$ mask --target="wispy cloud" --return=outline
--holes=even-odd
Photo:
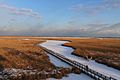
[[[69,28],[63,28],[59,29],[55,28],[51,29],[51,26],[50,28],[46,27],[46,28],[41,25],[41,27],[39,24],[39,27],[31,28],[24,29],[18,28],[16,28],[12,27],[14,28],[6,27],[6,28],[4,27],[0,29],[0,35],[3,35],[1,34],[6,35],[30,35],[37,36],[35,35],[40,36],[79,36],[77,37],[82,36],[91,36],[106,37],[120,37],[120,23],[116,23],[118,24],[111,25],[113,26],[101,27],[98,29],[92,28],[94,27],[88,28],[73,28],[75,27],[71,28],[73,27]],[[93,25],[95,28],[95,25],[98,26],[96,25],[100,26],[101,25],[106,26],[107,24],[88,24],[89,26]]]
[[[93,14],[91,15],[96,14],[97,14],[104,11],[109,10],[116,9],[120,9],[120,0],[102,0],[98,2],[96,3],[98,4],[93,4],[95,3],[91,0],[91,3],[81,4],[77,4],[72,6],[72,10],[76,11],[77,12],[84,12],[88,14]]]
[[[11,14],[20,15],[28,16],[38,18],[40,19],[41,17],[39,13],[34,11],[31,9],[23,8],[19,8],[7,5],[8,4],[0,4],[0,8],[9,10]]]
[[[87,29],[92,30],[96,30],[102,28],[110,26],[108,25],[110,24],[100,23],[93,23],[84,25]]]

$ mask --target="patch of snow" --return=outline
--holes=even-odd
[[[46,80],[75,80],[73,79],[78,80],[95,80],[83,73],[79,74],[81,75],[71,73],[71,74],[68,75],[68,77],[63,77],[62,79],[58,79],[50,78]],[[55,65],[59,67],[72,67],[59,59],[49,54],[48,55],[49,57],[51,62]],[[49,44],[51,45],[47,45],[49,46],[53,46],[54,44]],[[58,44],[60,47],[62,43],[59,43],[61,44]],[[58,50],[61,51],[63,50]],[[66,42],[67,42],[67,41],[66,40]],[[54,48],[55,47],[53,47],[53,48]],[[70,52],[71,52],[71,51],[70,50]]]
[[[68,77],[63,77],[62,79],[58,79],[50,78],[46,80],[95,80],[91,78],[90,77],[83,73],[79,74],[81,75],[71,73],[71,74],[68,75]]]
[[[66,67],[71,67],[71,66],[65,63],[59,59],[55,57],[52,55],[48,54],[49,57],[51,62],[55,65],[59,67],[63,67],[68,68]]]
[[[39,71],[35,69],[33,70],[29,70],[25,69],[27,70],[21,69],[9,68],[5,68],[4,70],[0,72],[0,80],[2,79],[3,80],[7,80],[11,77],[16,77],[20,76],[24,74],[25,75],[29,75],[33,74],[34,75],[39,74],[37,75],[42,74],[57,74],[54,72],[58,71],[56,69],[51,71],[45,72],[47,71]]]
[[[85,58],[74,56],[76,55],[71,55],[71,53],[75,50],[73,48],[62,46],[61,45],[65,43],[68,43],[68,41],[61,41],[51,40],[47,40],[47,41],[41,44],[40,45],[47,48],[48,49],[49,49],[55,52],[59,53],[72,60],[74,60],[81,63],[85,65],[88,65],[88,67],[96,71],[101,73],[102,74],[107,75],[105,76],[110,76],[119,80],[120,80],[120,71],[111,67],[109,67],[103,64],[98,63],[93,60],[90,60],[90,61],[83,59]]]
[[[21,39],[24,40],[31,40],[29,39]]]

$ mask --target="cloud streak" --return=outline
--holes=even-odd
[[[71,28],[73,27],[69,28],[65,28],[63,29],[64,28],[58,29],[56,28],[51,30],[51,28],[46,28],[42,26],[37,27],[35,28],[21,29],[17,28],[17,29],[6,27],[7,28],[1,28],[0,33],[1,36],[2,34],[5,35],[25,35],[40,36],[75,36],[73,37],[85,36],[94,37],[92,36],[101,37],[120,37],[120,23],[118,23],[111,26],[108,26],[106,27],[107,24],[87,24],[91,26],[91,25],[95,26],[94,25],[98,26],[97,25],[99,26],[102,25],[105,27],[101,27],[98,29],[92,28],[94,27],[88,28],[73,28],[75,27]]]
[[[81,4],[77,4],[72,6],[72,10],[78,12],[83,12],[88,14],[92,14],[92,15],[100,13],[107,10],[118,9],[120,9],[120,0],[101,0],[101,2],[100,0],[96,6],[93,2],[91,3]]]
[[[8,4],[0,4],[0,8],[4,9],[9,10],[11,14],[16,15],[20,15],[32,17],[40,19],[41,17],[39,13],[34,11],[31,9],[23,8],[19,8],[7,5]]]

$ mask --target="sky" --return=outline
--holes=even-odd
[[[77,37],[82,36],[89,36],[108,37],[120,37],[120,0],[0,0],[0,35],[17,35],[44,36],[73,36]]]

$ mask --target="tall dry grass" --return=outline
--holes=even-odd
[[[83,57],[87,59],[92,59],[96,60],[96,61],[107,65],[115,68],[120,69],[120,39],[118,38],[98,38],[82,39],[78,38],[76,39],[72,38],[74,39],[70,38],[72,39],[67,39],[71,41],[70,43],[65,43],[64,46],[66,46],[73,47],[75,50],[72,54]]]
[[[3,38],[0,38],[0,65],[1,69],[4,68],[10,68],[25,69],[29,68],[34,69],[43,70],[54,69],[55,67],[50,61],[48,56],[45,54],[44,50],[43,50],[38,46],[35,45],[44,41],[39,39],[35,39],[25,40],[24,38],[19,39],[19,37],[17,38],[5,38],[7,39]]]

